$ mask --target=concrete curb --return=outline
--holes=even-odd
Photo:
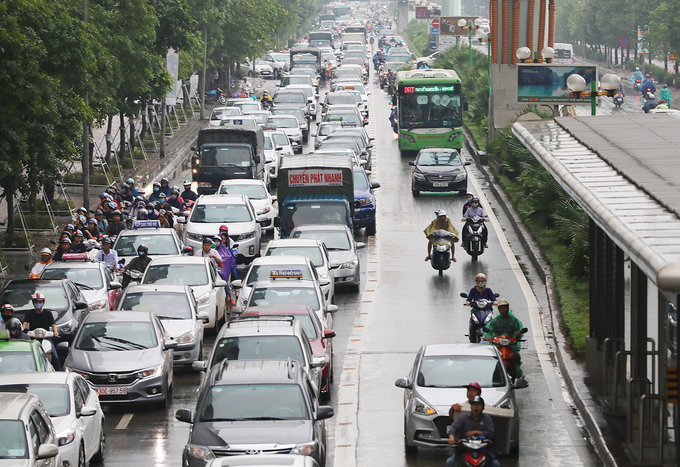
[[[473,156],[477,167],[482,173],[490,188],[515,230],[519,233],[518,237],[535,269],[543,282],[547,292],[549,309],[558,366],[570,395],[573,399],[579,412],[584,420],[588,433],[600,458],[607,467],[619,467],[607,444],[595,414],[589,407],[588,400],[581,391],[588,391],[585,385],[576,381],[572,374],[577,365],[569,354],[566,344],[566,340],[560,328],[559,317],[561,313],[556,301],[556,293],[552,274],[548,265],[531,238],[528,230],[521,221],[507,195],[496,187],[491,174],[481,163],[482,158],[486,157],[474,144],[471,134],[464,127],[464,140],[467,148]]]

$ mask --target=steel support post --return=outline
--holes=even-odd
[[[615,333],[616,329],[617,311],[615,307],[614,292],[615,294],[615,246],[610,237],[605,235],[604,243],[605,257],[603,275],[604,289],[598,289],[606,291],[602,295],[604,302],[605,319],[604,326],[605,330],[604,335],[605,338],[611,338],[616,337]]]
[[[615,329],[615,337],[619,339],[625,340],[625,272],[624,253],[622,249],[615,245],[615,269],[614,298],[616,314]]]
[[[647,378],[647,285],[648,279],[635,263],[632,263],[631,268],[631,349],[634,354],[635,363],[634,368],[635,373],[632,377],[643,378]]]
[[[589,309],[590,307],[589,319],[590,337],[597,339],[598,347],[601,345],[603,339],[600,334],[598,326],[598,316],[597,312],[598,304],[598,298],[596,292],[598,289],[598,275],[599,265],[597,259],[598,251],[597,244],[598,232],[599,228],[592,219],[589,219],[589,288],[590,292],[589,297]]]

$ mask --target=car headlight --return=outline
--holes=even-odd
[[[195,339],[195,336],[192,330],[183,334],[176,339],[175,339],[178,344],[189,344],[194,343]]]
[[[92,303],[88,307],[90,311],[95,311],[104,309],[107,304],[108,299],[104,298],[104,299],[99,300]]]
[[[316,453],[317,447],[316,442],[312,442],[306,443],[296,445],[290,452],[290,454],[297,455],[312,456]]]
[[[137,372],[138,378],[142,379],[162,374],[163,366],[159,365],[154,367]]]
[[[270,212],[271,208],[270,206],[264,206],[261,210],[257,212],[257,215],[262,215],[267,213]]]
[[[75,323],[73,319],[71,319],[65,323],[58,325],[57,326],[58,331],[61,333],[71,333],[75,327]]]
[[[467,176],[466,172],[462,172],[462,173],[457,174],[455,178],[456,181],[462,180],[466,178]]]
[[[425,176],[420,172],[416,170],[416,171],[413,172],[414,178],[415,178],[420,181],[424,181],[425,180]]]
[[[412,408],[413,413],[423,415],[432,415],[438,413],[426,403],[420,399],[416,397],[414,400]]]
[[[351,260],[353,261],[346,262],[341,264],[340,268],[343,269],[354,269],[358,265],[358,261],[356,260]]]
[[[403,138],[412,143],[415,143],[415,139],[412,135],[404,133],[403,135],[402,133],[402,138]]]
[[[202,242],[203,238],[203,236],[202,235],[188,232],[187,235],[187,236],[189,239]]]
[[[204,461],[208,461],[214,459],[215,457],[211,450],[204,446],[190,444],[185,445],[185,452],[187,456],[196,459]]]
[[[266,163],[274,163],[276,159],[274,158],[276,157],[266,157],[265,159]]]
[[[453,142],[459,134],[455,132],[451,134],[448,139],[448,142]]]
[[[256,236],[256,232],[254,231],[250,232],[244,233],[239,236],[237,241],[242,241],[253,238]]]
[[[76,433],[74,429],[68,428],[57,435],[58,442],[58,446],[64,446],[74,442]]]
[[[85,380],[89,379],[90,375],[86,373],[82,372],[67,366],[64,366],[63,368],[65,372],[78,374],[79,375],[83,377]]]
[[[369,197],[368,198],[364,198],[358,199],[362,206],[364,205],[368,205],[373,203],[373,199]]]
[[[210,299],[210,292],[208,292],[196,299],[196,302],[197,306],[205,305],[205,304],[209,303]]]

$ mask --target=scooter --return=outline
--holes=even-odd
[[[35,328],[37,329],[27,331],[27,335],[32,339],[38,340],[44,352],[47,356],[51,364],[53,364],[53,350],[52,343],[46,339],[54,337],[54,333],[43,328]]]
[[[217,101],[222,105],[226,104],[227,99],[222,90],[219,87],[210,91],[206,91],[205,96],[205,101],[207,102],[210,100],[214,101],[213,102]]]
[[[614,95],[613,100],[614,105],[619,108],[621,107],[624,101],[623,95],[619,93],[618,93]]]
[[[491,440],[487,439],[482,436],[473,436],[466,438],[462,438],[455,443],[455,447],[459,452],[458,458],[460,458],[460,466],[465,467],[486,467],[491,465],[492,461],[487,453],[487,449],[492,444]]]
[[[470,343],[480,343],[483,338],[483,329],[493,318],[493,302],[485,299],[470,301],[471,313],[469,324],[469,333],[468,335]],[[460,296],[464,298],[468,298],[467,294],[460,292]],[[500,295],[496,293],[495,296],[497,297]]]
[[[432,251],[430,261],[433,268],[439,271],[439,276],[443,276],[443,271],[449,269],[451,262],[451,252],[454,234],[444,229],[433,231],[429,238],[432,244]]]
[[[466,231],[466,240],[463,246],[464,248],[471,257],[473,262],[477,261],[478,256],[482,255],[484,251],[483,233],[484,225],[484,218],[478,216],[474,216],[466,219],[466,223],[464,227]]]
[[[634,84],[634,89],[635,91],[639,91],[641,87],[641,82],[643,82],[639,79],[637,79]]]
[[[491,343],[497,347],[503,358],[505,368],[513,383],[517,377],[517,353],[513,347],[517,342],[521,342],[521,340],[514,336],[505,335],[502,335],[491,338]],[[521,335],[529,331],[526,327],[520,330]],[[482,330],[489,332],[486,327]]]

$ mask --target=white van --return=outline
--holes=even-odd
[[[555,43],[554,45],[555,55],[552,63],[561,64],[571,64],[574,56],[573,51],[572,44],[566,43]]]

